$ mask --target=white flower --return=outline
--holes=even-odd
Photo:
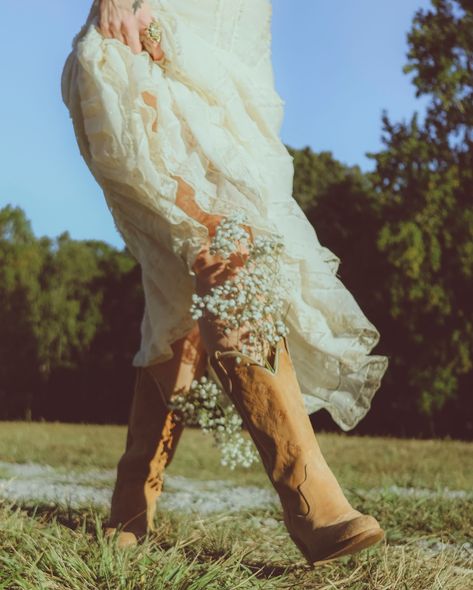
[[[251,441],[245,440],[241,434],[242,420],[232,405],[225,408],[222,404],[224,393],[214,381],[203,376],[199,381],[193,380],[188,395],[179,394],[173,397],[169,403],[169,407],[175,411],[177,420],[189,425],[199,425],[205,433],[212,433],[217,444],[220,448],[221,454],[221,464],[233,469],[239,464],[246,468],[252,465],[259,457]]]
[[[230,334],[233,329],[244,327],[245,340],[238,343],[239,351],[255,358],[264,357],[264,341],[274,345],[284,336],[288,335],[288,329],[284,321],[285,307],[289,286],[281,276],[279,259],[284,249],[282,237],[257,236],[251,243],[248,234],[240,224],[249,224],[241,211],[222,219],[210,244],[210,252],[226,258],[244,246],[248,254],[244,264],[237,273],[202,297],[193,293],[190,311],[194,320],[211,313],[225,323],[224,334]],[[212,432],[221,451],[221,462],[232,469],[238,464],[248,467],[258,457],[251,442],[244,439],[241,434],[242,421],[234,408],[224,410],[221,401],[222,391],[213,381],[202,378],[199,383],[193,382],[188,396],[177,396],[174,401],[176,408],[182,412],[187,423],[200,425],[204,432]],[[242,358],[236,355],[235,362],[240,365]]]

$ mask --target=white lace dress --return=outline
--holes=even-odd
[[[271,58],[271,4],[269,0],[150,0],[151,8],[163,28],[162,47],[168,60],[164,67],[154,63],[146,51],[135,55],[122,41],[103,38],[98,29],[98,0],[93,3],[86,23],[75,37],[62,74],[62,95],[71,115],[80,152],[103,191],[115,222],[128,247],[141,266],[145,298],[140,347],[133,360],[134,366],[144,366],[172,357],[171,343],[185,334],[195,325],[189,310],[196,279],[191,264],[209,234],[206,227],[176,204],[177,178],[182,179],[194,189],[196,202],[204,211],[225,215],[242,209],[250,221],[255,235],[282,235],[285,247],[281,270],[291,285],[286,322],[289,329],[288,342],[308,414],[325,407],[342,430],[350,430],[365,416],[389,362],[387,356],[369,355],[380,335],[336,275],[340,259],[318,241],[316,233],[293,197],[293,160],[278,135],[285,105],[275,90]]]

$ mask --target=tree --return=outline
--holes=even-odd
[[[318,202],[327,192],[332,187],[354,176],[361,178],[361,172],[358,166],[349,167],[336,160],[331,153],[326,151],[318,153],[314,153],[309,146],[299,150],[287,146],[288,151],[293,158],[294,168],[294,175],[293,192],[295,198],[305,212]]]
[[[43,262],[44,253],[35,240],[30,224],[22,210],[11,206],[7,206],[0,210],[0,324],[1,328],[0,335],[0,400],[5,413],[22,411],[24,417],[30,417],[32,394],[39,378],[38,342],[36,328],[41,320],[39,300],[41,295],[39,279]],[[14,386],[15,396],[10,395]]]
[[[103,242],[72,240],[66,231],[55,239],[34,236],[30,224],[22,210],[9,205],[0,210],[0,362],[0,409],[2,418],[92,419],[114,421],[126,414],[128,400],[131,394],[133,373],[131,359],[139,343],[139,326],[143,304],[138,264],[127,253],[120,252]]]
[[[464,0],[432,0],[432,8],[416,12],[412,29],[408,36],[409,48],[406,72],[413,72],[418,96],[428,95],[430,100],[423,123],[416,113],[409,122],[393,123],[383,113],[383,142],[386,148],[377,154],[368,154],[376,161],[376,169],[371,178],[382,207],[384,222],[378,234],[377,246],[386,256],[386,271],[383,280],[390,314],[402,328],[404,336],[396,344],[399,369],[406,377],[406,389],[398,394],[408,403],[414,397],[417,407],[429,421],[431,434],[435,434],[435,419],[469,389],[465,399],[463,420],[472,409],[471,394],[473,359],[473,60],[473,6]]]

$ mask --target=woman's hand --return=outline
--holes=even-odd
[[[160,44],[147,39],[143,35],[144,31],[153,19],[150,6],[146,0],[100,0],[100,9],[99,28],[103,36],[107,38],[115,38],[129,46],[134,53],[139,53],[144,50],[148,51],[154,61],[161,61],[164,57],[164,53],[161,48]]]

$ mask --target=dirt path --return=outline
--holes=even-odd
[[[105,506],[109,504],[115,477],[115,470],[63,471],[50,466],[31,463],[20,464],[0,462],[0,497],[24,502],[30,500],[58,504],[68,504],[74,507],[86,504]],[[202,481],[179,476],[166,475],[160,504],[163,509],[207,513],[222,511],[238,511],[242,509],[263,508],[278,503],[277,495],[273,490],[250,486],[237,486],[232,482],[221,480],[212,480]],[[446,489],[439,491],[417,488],[411,488],[392,485],[384,488],[360,489],[354,490],[359,494],[370,497],[378,497],[385,492],[401,496],[458,499],[473,498],[473,492]]]
[[[75,508],[82,506],[93,506],[109,508],[116,470],[100,470],[96,469],[80,472],[62,471],[49,466],[31,463],[23,464],[0,462],[0,498],[26,503],[40,502],[52,505],[68,505]],[[250,486],[237,486],[231,482],[223,480],[215,480],[201,481],[185,477],[166,475],[162,496],[159,501],[161,510],[192,512],[207,514],[215,512],[237,512],[241,510],[263,508],[279,505],[277,495],[273,490]],[[390,486],[385,488],[359,489],[355,490],[360,494],[372,497],[378,497],[385,492],[401,496],[420,497],[440,497],[461,499],[473,497],[473,492],[446,489],[439,491],[417,488]],[[436,539],[421,539],[417,544],[423,548],[428,555],[434,555],[442,551],[458,549],[459,545],[443,543]],[[473,556],[473,543],[464,543],[461,548],[469,556]],[[265,526],[277,526],[277,521],[273,519],[265,519]]]
[[[38,501],[52,504],[68,505],[75,507],[90,505],[105,507],[109,505],[115,478],[115,470],[93,470],[78,472],[64,472],[48,466],[31,463],[20,464],[0,462],[0,497],[21,502]],[[221,480],[200,481],[185,477],[166,475],[160,503],[160,509],[175,511],[195,511],[204,514],[222,511],[233,512],[251,508],[264,508],[271,504],[277,504],[277,496],[273,491],[251,486],[237,486],[232,482]]]

